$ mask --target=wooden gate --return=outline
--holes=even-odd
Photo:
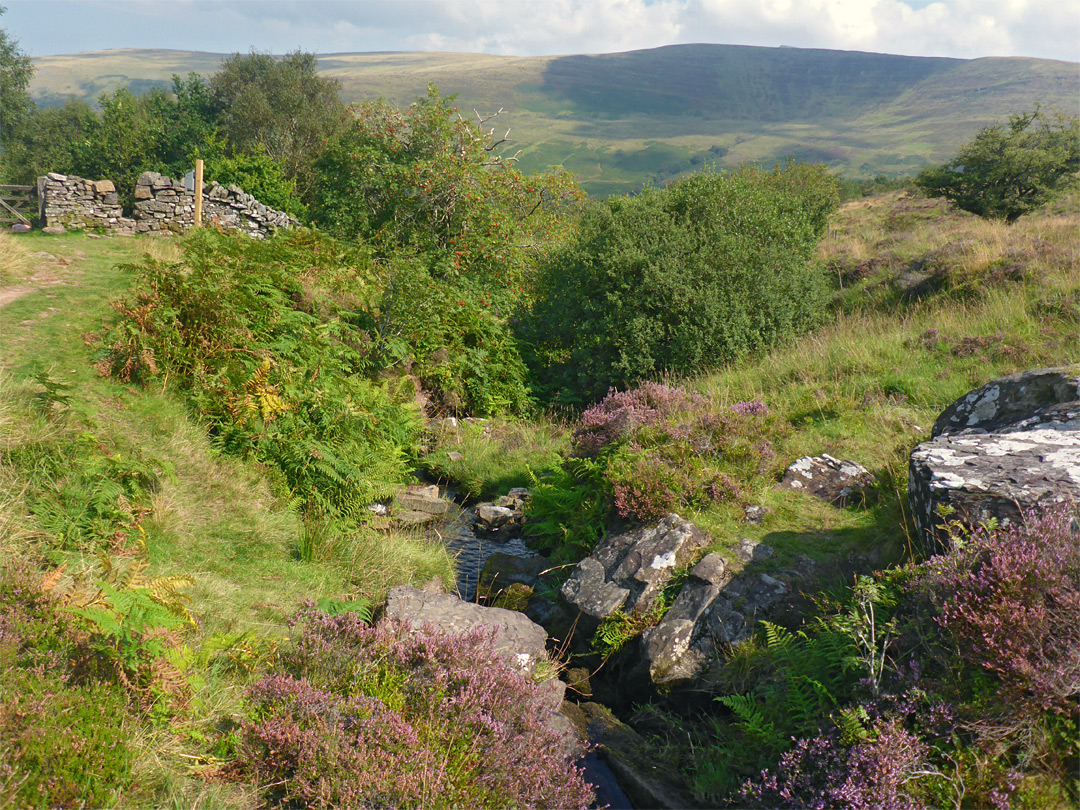
[[[10,185],[0,185],[0,224],[9,224],[22,223],[30,225],[32,220],[37,218],[37,207],[36,188],[32,186]]]

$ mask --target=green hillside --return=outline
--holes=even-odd
[[[524,169],[561,165],[577,174],[590,194],[630,191],[646,183],[659,183],[703,164],[734,165],[748,161],[770,163],[787,157],[822,162],[851,179],[910,174],[927,164],[943,161],[981,127],[1038,103],[1080,112],[1080,64],[1025,58],[946,59],[821,50],[718,45],[683,45],[617,54],[552,57],[512,57],[475,54],[423,53],[328,54],[319,58],[321,72],[338,79],[347,102],[383,97],[400,104],[422,94],[432,81],[444,92],[459,94],[460,108],[488,113],[503,108],[499,126],[510,127]],[[33,92],[40,103],[61,103],[72,96],[92,100],[101,92],[125,85],[140,90],[168,84],[172,74],[213,73],[224,55],[185,51],[121,50],[37,58]]]

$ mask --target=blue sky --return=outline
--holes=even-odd
[[[9,9],[0,22],[31,56],[120,48],[165,48],[231,53],[254,49],[281,53],[299,48],[321,54],[346,51],[408,50],[474,52],[521,55],[611,52],[690,42],[807,47],[970,58],[982,56],[1027,56],[1080,61],[1080,0],[0,0]]]

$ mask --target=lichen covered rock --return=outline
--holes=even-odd
[[[994,519],[1005,526],[1019,519],[1022,512],[1068,502],[1080,502],[1080,365],[1067,368],[1030,371],[995,380],[959,399],[941,414],[934,427],[933,438],[917,446],[910,456],[909,495],[920,541],[928,555],[941,551],[947,541],[946,523],[953,518],[972,525]]]

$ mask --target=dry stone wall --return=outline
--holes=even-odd
[[[98,228],[122,234],[151,233],[180,233],[194,226],[194,192],[186,190],[183,182],[152,172],[145,172],[138,178],[134,192],[135,209],[131,218],[124,217],[115,185],[109,180],[92,181],[77,177],[53,173],[38,179],[39,215],[43,225],[81,229]],[[255,238],[264,238],[278,229],[296,227],[299,223],[284,212],[268,207],[234,185],[224,186],[212,182],[205,187],[203,195],[203,226],[239,230]]]
[[[103,228],[109,230],[128,230],[133,233],[134,224],[133,220],[125,220],[115,185],[109,180],[93,181],[57,173],[50,173],[37,179],[37,195],[39,203],[39,218],[45,227],[61,225],[66,228],[81,229]]]

